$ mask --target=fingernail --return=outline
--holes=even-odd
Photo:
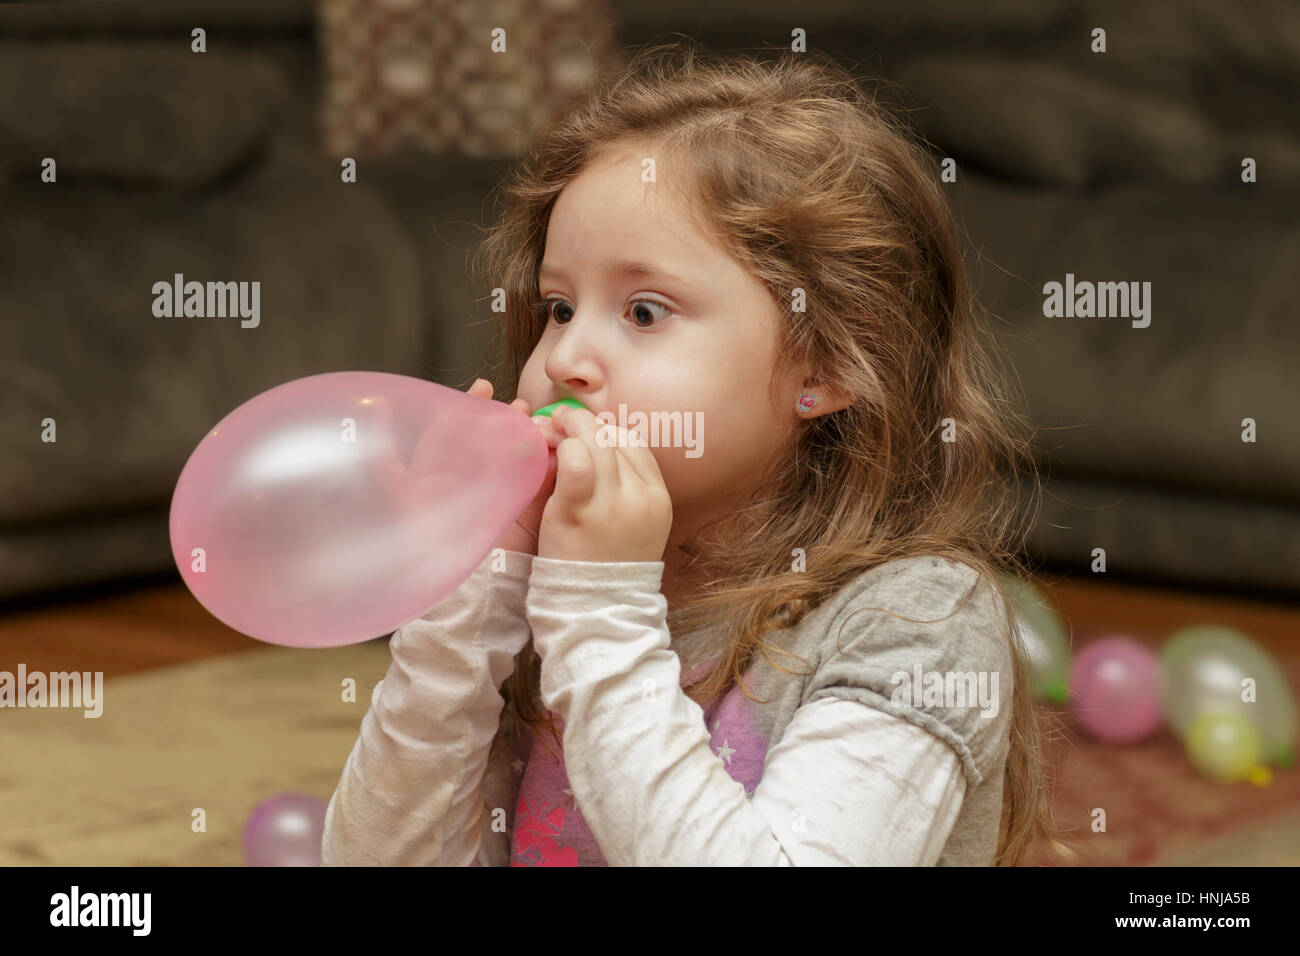
[[[532,418],[533,423],[540,425],[544,423],[548,420],[547,416],[537,415],[533,415]]]

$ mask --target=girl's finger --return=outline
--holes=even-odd
[[[557,469],[555,494],[560,495],[566,504],[572,507],[580,507],[587,504],[594,495],[597,477],[591,451],[581,439],[560,441],[556,449]]]
[[[598,430],[604,427],[589,410],[562,406],[551,417],[563,437],[578,437],[588,447],[595,472],[595,480],[603,484],[617,484],[620,480],[619,455],[614,447],[601,447],[596,437]]]
[[[617,426],[605,425],[597,422],[597,436],[604,435],[604,441],[609,443],[609,450],[613,452],[613,456],[616,463],[618,479],[622,486],[638,476],[636,471],[626,457],[623,449],[619,444],[621,431]]]
[[[549,446],[553,448],[557,447],[564,437],[551,416],[534,416],[532,420],[539,427]]]
[[[656,487],[663,484],[661,470],[649,447],[636,432],[626,429],[618,429],[620,440],[617,450],[635,476],[646,485]]]

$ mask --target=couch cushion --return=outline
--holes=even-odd
[[[264,145],[290,94],[275,67],[255,56],[221,52],[191,53],[185,44],[148,42],[61,41],[43,44],[0,42],[0,176],[38,183],[44,157],[56,159],[59,182],[87,179],[184,187],[202,186],[227,174]]]
[[[1293,505],[1199,492],[1186,493],[1145,487],[1135,483],[1047,477],[1026,546],[1029,551],[1067,572],[1102,577],[1092,569],[1093,548],[1106,549],[1106,578],[1126,580],[1143,579],[1158,585],[1198,585],[1204,588],[1248,588],[1293,601],[1300,596],[1300,508]],[[1027,496],[1031,489],[1026,479],[1021,486]]]
[[[1086,39],[1094,27],[1106,27],[1108,41],[1104,61],[1130,69],[1141,69],[1153,77],[1184,73],[1200,77],[1199,92],[1213,98],[1228,84],[1252,75],[1283,80],[1281,88],[1292,95],[1300,78],[1300,5],[1293,0],[1252,0],[1247,4],[1224,3],[1220,0],[1145,0],[1139,3],[1110,0],[1072,0],[1075,15],[1072,20]],[[1086,42],[1071,44],[1084,57],[1090,56]],[[1295,119],[1288,114],[1277,114],[1276,120]]]
[[[1018,189],[971,174],[949,189],[970,239],[968,267],[980,301],[995,317],[994,329],[1023,389],[1031,421],[1041,428],[1039,441],[1057,476],[1122,482],[1173,490],[1300,504],[1300,419],[1296,415],[1296,361],[1300,353],[1300,326],[1293,318],[1300,295],[1300,225],[1293,212],[1300,207],[1300,187],[1234,184],[1218,190],[1131,185],[1079,196],[1054,191]],[[1069,273],[1078,289],[1083,282],[1150,282],[1149,325],[1135,328],[1131,317],[1045,316],[1045,284],[1066,282]],[[1243,420],[1256,422],[1256,442],[1242,442]]]
[[[898,70],[895,76],[918,108],[911,116],[925,136],[946,153],[1007,178],[1079,189],[1120,180],[1207,184],[1239,181],[1243,156],[1255,158],[1262,181],[1300,183],[1300,128],[1246,122],[1239,107],[1197,95],[1190,75],[1176,71],[1149,76],[1112,69],[1110,64],[1093,69],[1055,61],[964,56],[916,58]],[[1253,75],[1224,76],[1218,85],[1231,87],[1235,104],[1255,104],[1256,115],[1271,99],[1275,121],[1290,114],[1281,80]]]

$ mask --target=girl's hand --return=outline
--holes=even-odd
[[[493,547],[533,555],[538,554],[538,534],[544,508],[555,487],[557,468],[556,454],[550,454],[546,476],[535,498]],[[489,399],[493,398],[493,387],[491,382],[480,378],[468,389],[466,393]],[[550,448],[555,449],[560,439],[551,421],[548,417],[539,423]],[[527,401],[517,398],[509,404],[527,416],[531,413]]]
[[[545,506],[540,527],[537,556],[562,560],[594,562],[661,562],[672,524],[672,503],[657,463],[647,444],[635,433],[599,422],[590,410],[560,406],[551,418],[562,438],[557,447],[558,470],[553,493]],[[610,447],[603,447],[596,437],[601,432]]]

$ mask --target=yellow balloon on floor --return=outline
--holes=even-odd
[[[1239,713],[1227,711],[1213,711],[1201,714],[1189,726],[1186,742],[1187,755],[1194,766],[1207,777],[1221,783],[1230,783],[1249,778],[1259,764],[1262,750],[1260,734],[1254,723]]]

